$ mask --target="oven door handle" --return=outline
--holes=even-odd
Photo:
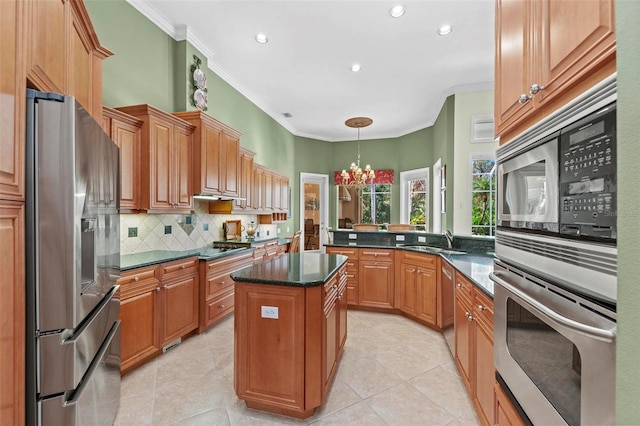
[[[607,329],[598,328],[578,322],[559,314],[542,303],[528,295],[517,287],[506,281],[509,275],[513,275],[508,272],[502,271],[495,271],[490,274],[490,278],[495,282],[507,290],[520,298],[531,306],[558,323],[568,328],[591,337],[596,338],[602,341],[611,342],[615,341],[615,332]]]

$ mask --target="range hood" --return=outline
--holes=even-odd
[[[198,194],[196,194],[192,196],[195,199],[200,199],[210,201],[235,200],[246,200],[246,198],[221,195]]]

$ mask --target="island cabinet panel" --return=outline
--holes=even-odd
[[[567,1],[501,0],[496,2],[495,111],[496,136],[500,136],[502,144],[567,103],[608,76],[615,72],[615,55],[616,49],[614,0],[595,0]]]
[[[121,326],[121,372],[124,374],[161,353],[164,346],[190,333],[198,327],[198,278],[197,273],[198,257],[192,257],[156,265],[124,271],[119,278],[121,306],[120,312]]]
[[[198,333],[201,333],[233,312],[235,303],[234,292],[234,283],[230,276],[230,273],[253,264],[253,255],[252,251],[248,250],[246,252],[215,259],[200,262],[200,315]]]
[[[394,251],[390,249],[376,249],[362,248],[359,254],[359,305],[364,306],[389,309],[394,309]]]
[[[346,288],[346,302],[348,305],[355,306],[359,304],[359,297],[358,293],[359,281],[359,249],[355,247],[351,248],[343,247],[326,247],[326,254],[340,254],[348,257],[346,268],[347,277]]]
[[[495,392],[494,388],[495,376],[495,369],[493,359],[493,301],[459,273],[455,273],[456,286],[455,295],[455,360],[464,382],[469,391],[471,397],[481,421],[485,425],[494,424],[495,410]]]
[[[305,289],[300,287],[288,287],[241,283],[236,286],[236,309],[235,320],[236,338],[235,343],[236,363],[235,384],[238,397],[246,400],[248,407],[260,409],[265,404],[280,408],[282,414],[297,412],[305,413]],[[265,318],[262,312],[265,308],[277,312],[277,318]]]
[[[524,426],[525,424],[511,402],[506,394],[497,381],[494,383],[495,399],[495,425],[504,426]]]

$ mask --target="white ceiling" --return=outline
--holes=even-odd
[[[356,116],[372,117],[374,123],[361,131],[361,139],[398,137],[433,124],[447,96],[455,93],[493,89],[494,47],[494,0],[405,0],[400,2],[406,6],[406,14],[399,18],[390,18],[389,9],[399,3],[394,1],[270,0],[127,0],[177,41],[186,39],[207,56],[208,67],[295,135],[330,141],[356,140],[356,130],[344,126],[345,119]],[[436,34],[437,29],[444,23],[453,25],[453,32],[445,38]],[[269,37],[268,44],[258,44],[253,37],[261,31]],[[215,103],[215,90],[209,82],[209,103]],[[361,64],[361,72],[353,73],[350,69],[353,63]],[[283,113],[292,113],[292,118],[284,118]]]

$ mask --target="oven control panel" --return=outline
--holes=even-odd
[[[564,234],[609,239],[616,239],[617,196],[616,165],[615,105],[611,105],[563,130],[560,137],[560,207],[560,232]]]

